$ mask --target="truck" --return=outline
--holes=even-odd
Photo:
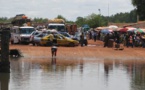
[[[66,29],[69,34],[74,35],[77,31],[77,25],[75,24],[66,24],[65,27],[66,25]]]
[[[50,30],[54,29],[60,32],[66,32],[65,23],[66,22],[62,19],[51,19],[53,20],[48,20],[48,22],[47,29],[51,29]]]
[[[27,26],[31,26],[32,20],[31,22],[31,18],[30,20],[25,14],[19,14],[14,17],[13,18],[12,22],[10,23],[14,26],[24,26],[22,25],[27,24]]]
[[[20,14],[16,15],[13,19],[11,23],[13,26],[12,26],[10,31],[11,33],[11,39],[10,37],[11,44],[20,43],[27,43],[27,45],[30,41],[30,36],[33,31],[35,31],[35,28],[31,26],[31,20],[24,14]]]

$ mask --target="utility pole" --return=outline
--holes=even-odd
[[[101,9],[98,9],[99,13],[99,26],[101,26]]]
[[[109,1],[111,0],[108,0],[108,27],[109,25]]]

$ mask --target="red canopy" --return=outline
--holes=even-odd
[[[118,31],[121,32],[127,32],[128,29],[126,28],[122,28]]]

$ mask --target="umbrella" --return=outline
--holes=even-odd
[[[126,28],[122,28],[118,31],[124,33],[125,31],[126,33],[128,29]]]
[[[108,29],[105,29],[101,30],[101,33],[108,34],[106,33],[110,33],[110,31]]]
[[[139,28],[140,29],[136,29],[135,32],[136,34],[138,32],[143,33],[144,31],[143,30]]]
[[[100,30],[101,30],[107,27],[98,27],[95,29]]]
[[[143,32],[145,32],[145,29],[142,29]]]
[[[136,28],[131,27],[127,27],[128,30],[126,31],[132,31],[132,32],[136,30]]]
[[[112,31],[117,31],[118,30],[118,26],[114,25],[111,25],[107,28],[114,30]]]

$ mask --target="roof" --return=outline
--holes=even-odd
[[[24,26],[22,27],[19,28],[33,28],[35,27],[27,26]]]
[[[47,25],[53,25],[64,26],[64,24],[56,23],[51,23]]]

